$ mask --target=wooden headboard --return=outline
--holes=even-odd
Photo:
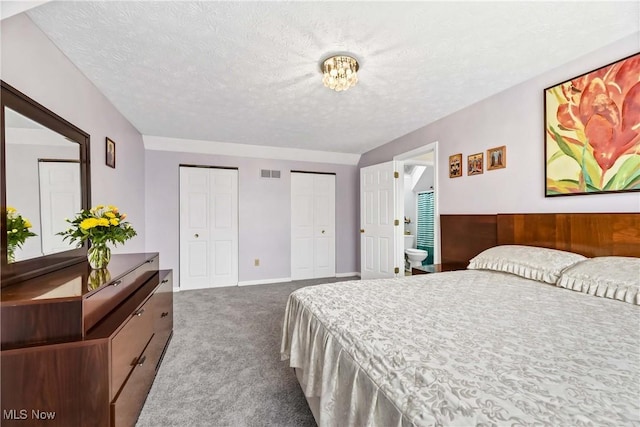
[[[632,213],[567,213],[563,214],[497,214],[497,238],[498,244],[517,244],[537,246],[558,249],[581,254],[590,257],[611,255],[640,257],[640,214]]]
[[[499,244],[518,244],[545,247],[579,253],[589,257],[611,255],[640,257],[640,213],[575,213],[549,214],[526,213],[520,214],[476,215],[441,215],[441,254],[443,263],[465,263],[483,250]]]

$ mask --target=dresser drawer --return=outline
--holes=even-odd
[[[123,301],[156,272],[158,268],[158,256],[156,254],[133,270],[99,289],[94,293],[85,298],[83,302],[84,324],[84,333],[94,326],[106,315]]]
[[[111,404],[111,425],[119,427],[134,427],[152,384],[155,376],[155,367],[153,361],[149,359],[148,351],[153,341],[152,341],[147,348],[134,365],[130,375],[121,390]]]
[[[142,358],[141,354],[149,342],[153,334],[154,298],[152,295],[143,305],[133,312],[120,331],[112,338],[111,347],[112,364],[111,375],[111,396],[114,396],[118,391],[131,371]]]
[[[166,340],[171,333],[173,326],[173,292],[172,273],[170,270],[160,271],[160,284],[154,295],[155,303],[154,326],[154,333],[163,339]]]

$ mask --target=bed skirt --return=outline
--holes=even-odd
[[[296,370],[297,376],[308,402],[319,399],[319,410],[314,415],[319,426],[361,426],[365,425],[378,426],[413,426],[412,422],[388,399],[384,393],[341,346],[322,323],[294,296],[289,296],[285,314],[281,352],[282,360],[289,360],[289,365]]]

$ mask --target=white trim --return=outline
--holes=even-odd
[[[348,272],[346,273],[336,273],[335,277],[337,278],[350,277],[354,276],[361,277],[361,276],[360,272]]]
[[[175,293],[180,292],[180,287],[173,287],[173,292]]]
[[[351,165],[357,165],[360,159],[360,154],[333,152],[292,148],[244,144],[173,138],[143,135],[144,146],[146,150],[185,152],[204,154],[210,154],[243,157],[284,160]]]
[[[235,287],[239,286],[239,283],[231,283],[233,284],[216,285],[212,285],[208,284],[204,285],[185,288],[184,289],[180,287],[178,289],[182,292],[186,292],[194,290],[214,289],[221,288]],[[176,287],[175,289],[174,287],[174,293],[175,291]]]
[[[292,280],[290,276],[286,278],[264,279],[258,280],[244,281],[238,282],[238,286],[250,286],[266,284],[282,283],[287,282],[291,282]]]
[[[405,196],[404,181],[405,176],[404,171],[405,161],[396,159],[394,157],[394,172],[398,172],[398,178],[394,180],[394,188],[393,192],[394,202],[394,219],[400,221],[400,226],[394,228],[394,267],[398,269],[398,273],[394,273],[395,278],[405,276],[403,271],[405,263],[404,230],[404,219],[405,215],[404,208],[404,200]]]
[[[436,142],[434,142],[409,151],[394,156],[394,160],[407,160],[412,158],[417,157],[427,152],[434,150],[437,146]],[[434,152],[434,160],[436,158]]]

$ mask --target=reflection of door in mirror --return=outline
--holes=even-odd
[[[70,249],[70,243],[57,233],[66,230],[69,226],[65,219],[75,217],[81,205],[80,172],[79,162],[72,160],[40,160],[39,167],[40,213],[42,231],[41,235],[42,251],[46,255]]]
[[[81,210],[80,157],[79,145],[34,121],[23,116],[5,107],[6,191],[7,206],[15,209],[16,213],[27,219],[32,226],[29,230],[37,236],[28,237],[15,249],[14,260],[20,261],[70,249],[74,246],[64,242],[55,234],[67,228],[65,220]],[[8,234],[14,230],[7,230]]]

